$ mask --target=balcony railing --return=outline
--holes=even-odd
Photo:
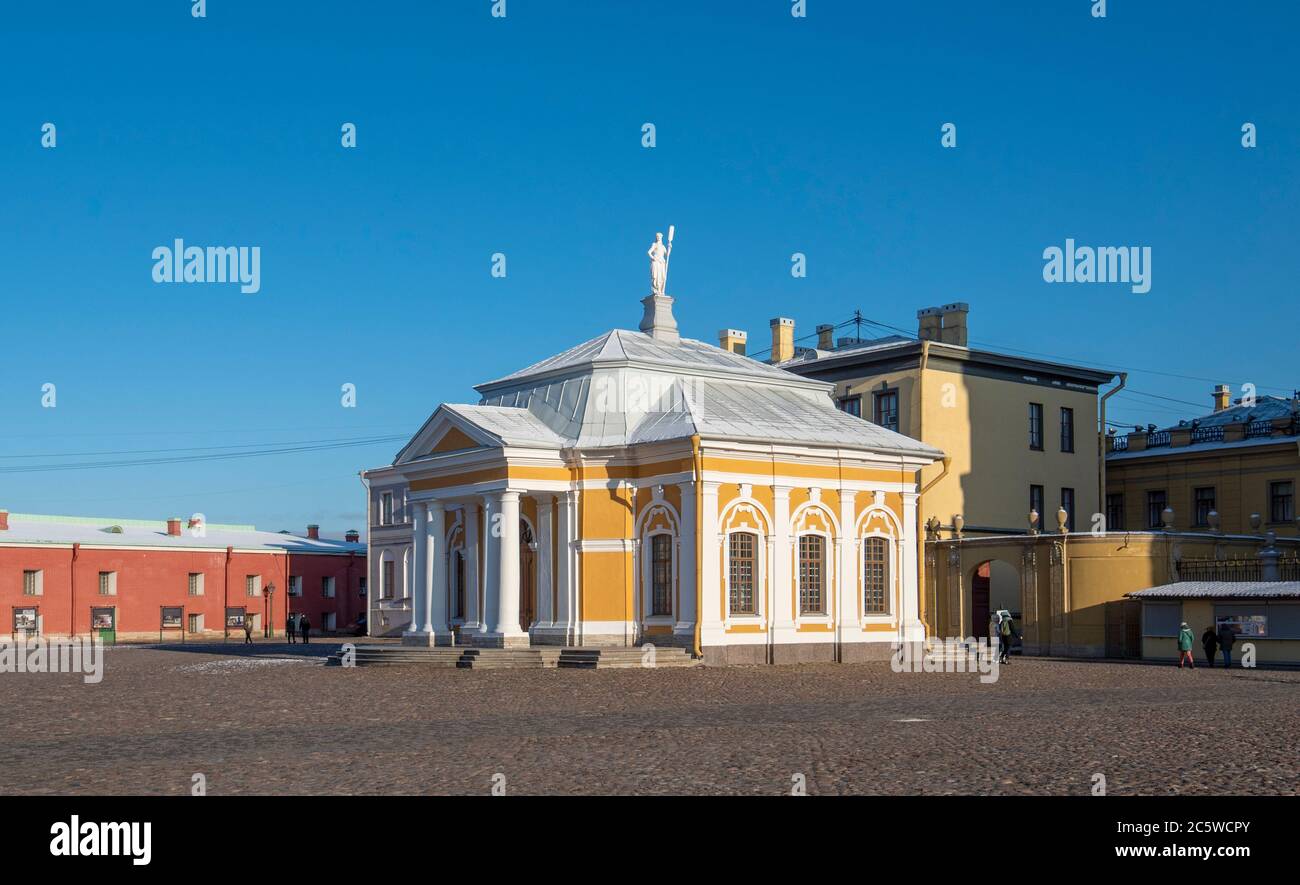
[[[1218,581],[1227,582],[1264,581],[1262,562],[1257,558],[1211,559],[1196,558],[1180,560],[1177,565],[1178,577],[1180,581]],[[1300,581],[1300,554],[1291,553],[1281,557],[1278,562],[1278,581]]]
[[[1124,435],[1122,436],[1118,435],[1109,437],[1111,445],[1110,451],[1123,451],[1128,450],[1129,446],[1128,436]]]
[[[1168,430],[1156,431],[1148,433],[1146,447],[1149,448],[1166,447],[1171,445],[1171,432]]]
[[[1224,442],[1224,425],[1213,425],[1211,426],[1193,428],[1191,435],[1191,443],[1218,442]]]
[[[1245,429],[1245,438],[1250,439],[1272,436],[1273,426],[1271,421],[1265,420],[1247,422]]]

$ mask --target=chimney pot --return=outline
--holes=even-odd
[[[359,543],[359,532],[356,530],[348,530],[345,534],[345,541],[348,543]]]
[[[778,317],[770,320],[772,344],[769,362],[774,364],[787,361],[794,358],[794,319]]]
[[[741,355],[746,355],[747,332],[740,330],[727,328],[719,331],[718,335],[719,345],[723,350]]]
[[[917,312],[918,324],[918,339],[923,340],[941,340],[942,312],[940,308],[931,307],[922,309]]]
[[[830,324],[821,324],[816,327],[818,338],[818,350],[834,350],[834,339],[833,341],[834,326]]]
[[[0,510],[0,531],[5,531],[9,529],[9,525],[8,521],[9,517],[9,512],[6,510]]]
[[[1231,390],[1229,386],[1225,384],[1220,384],[1215,387],[1213,392],[1214,410],[1216,412],[1224,411],[1230,407],[1231,394]]]
[[[178,517],[174,517],[167,520],[167,534],[170,536],[179,536],[181,533],[181,519]]]
[[[307,527],[307,538],[313,540],[319,540],[319,526],[316,524],[309,524]]]
[[[940,308],[941,314],[941,340],[945,343],[966,347],[968,343],[967,317],[969,312],[969,304],[962,302],[955,302],[944,305]]]

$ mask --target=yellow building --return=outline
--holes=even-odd
[[[1139,530],[1161,528],[1168,517],[1176,529],[1216,529],[1230,534],[1267,530],[1283,537],[1298,535],[1295,495],[1300,478],[1300,398],[1264,396],[1248,402],[1231,403],[1228,388],[1222,384],[1214,390],[1214,412],[1167,427],[1152,426],[1109,439],[1106,462],[1107,522],[1112,530]]]
[[[1039,528],[1054,529],[1057,509],[1063,505],[1070,515],[1070,529],[1086,529],[1099,510],[1101,457],[1098,417],[1098,387],[1114,380],[1114,373],[968,347],[968,304],[958,303],[918,311],[918,336],[892,335],[881,339],[833,338],[834,326],[818,326],[819,346],[795,352],[793,320],[774,318],[771,362],[796,374],[833,383],[839,408],[942,450],[948,458],[923,471],[922,520],[934,518],[947,529],[960,514],[967,535],[1001,535],[1028,532],[1027,515],[1032,508],[1042,515]]]
[[[476,405],[441,405],[390,465],[363,474],[370,493],[372,633],[400,630],[410,644],[680,645],[716,664],[886,658],[892,645],[925,638],[919,612],[917,518],[921,471],[943,456],[935,447],[838,411],[830,397],[833,387],[679,335],[667,294],[646,297],[640,331],[612,330],[507,377],[479,386]]]

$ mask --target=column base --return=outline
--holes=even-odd
[[[527,648],[531,646],[530,635],[521,631],[517,633],[482,632],[475,634],[472,638],[472,643],[475,647],[490,648]]]
[[[407,631],[402,634],[402,646],[427,647],[434,647],[437,643],[437,634],[433,632],[413,631]]]

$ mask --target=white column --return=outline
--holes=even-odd
[[[859,602],[856,534],[855,530],[856,502],[857,491],[841,489],[839,493],[840,501],[840,537],[836,539],[838,555],[837,566],[836,629],[839,642],[861,638],[858,618]]]
[[[482,633],[488,634],[495,628],[497,620],[499,584],[498,580],[500,536],[498,515],[499,511],[499,503],[494,495],[485,495],[483,511],[484,562],[482,624]]]
[[[470,503],[463,507],[465,531],[465,604],[463,632],[469,632],[480,628],[479,594],[480,592],[479,567],[480,512],[477,503]]]
[[[427,521],[427,566],[429,578],[426,583],[428,594],[424,608],[425,617],[423,631],[430,634],[430,643],[434,643],[436,636],[449,634],[447,611],[448,584],[447,579],[448,568],[445,532],[445,504],[436,500],[429,504],[429,517]]]
[[[720,556],[721,544],[719,528],[718,493],[720,482],[703,482],[699,519],[701,527],[700,543],[702,560],[701,574],[703,610],[699,614],[701,625],[701,645],[720,645],[725,639],[722,616],[723,604]]]
[[[899,545],[901,601],[900,622],[903,639],[908,642],[922,642],[925,638],[925,627],[919,616],[919,597],[921,590],[919,583],[919,544],[916,529],[918,494],[906,492],[902,496],[903,500],[902,517],[902,534]]]
[[[696,617],[697,594],[696,589],[696,507],[694,482],[686,482],[678,485],[681,495],[680,515],[681,519],[678,552],[679,597],[677,609],[677,621],[674,628],[676,634],[693,634]]]
[[[554,621],[553,604],[553,544],[552,515],[554,507],[552,498],[550,494],[537,497],[537,542],[538,546],[537,569],[537,621],[539,626],[548,628],[552,626]]]
[[[507,489],[498,494],[500,518],[498,548],[498,581],[496,623],[493,630],[493,639],[499,639],[505,645],[527,645],[528,635],[520,628],[520,588],[519,509],[520,491]]]
[[[413,543],[411,567],[411,594],[412,616],[408,629],[403,635],[404,642],[411,644],[425,644],[427,640],[427,632],[423,629],[426,621],[425,608],[428,583],[428,535],[427,531],[428,515],[426,506],[422,503],[411,503],[413,530]]]
[[[559,495],[557,516],[558,528],[558,553],[556,575],[558,591],[555,623],[564,628],[566,643],[576,641],[578,614],[578,575],[577,554],[573,544],[577,540],[578,492],[571,490]]]
[[[790,518],[789,486],[773,485],[773,542],[774,552],[769,579],[772,589],[772,610],[769,616],[772,620],[774,633],[786,634],[787,639],[794,635],[794,607],[797,603],[797,590],[794,586]]]

